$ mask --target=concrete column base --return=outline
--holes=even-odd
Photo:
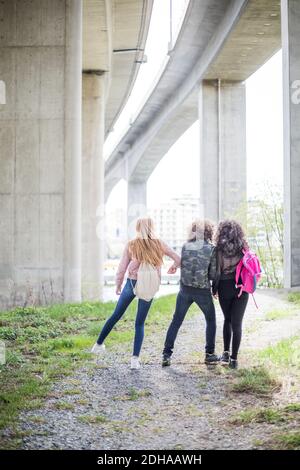
[[[1,220],[0,225],[0,310],[17,306],[57,303],[67,301],[79,301],[81,296],[80,246],[81,190],[81,106],[82,42],[81,28],[82,14],[82,0],[54,0],[50,2],[2,0],[1,5],[1,42],[0,49],[1,79],[5,84],[6,102],[0,105],[0,184],[1,188],[0,201]]]
[[[297,0],[281,0],[282,41],[283,63],[283,115],[284,147],[284,284],[286,288],[300,287],[300,81],[300,58],[299,54],[300,34],[300,2]]]
[[[83,139],[82,162],[82,250],[82,297],[86,300],[97,300],[102,299],[103,293],[103,270],[104,220],[104,166],[103,153],[104,131],[105,91],[104,75],[99,75],[91,73],[83,73]]]

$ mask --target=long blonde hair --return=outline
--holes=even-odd
[[[156,236],[154,232],[154,224],[152,218],[142,218],[137,220],[136,226],[136,230],[137,234],[135,239],[130,241],[128,246],[129,250],[132,257],[140,262],[150,263],[153,266],[157,267],[162,265],[164,253],[162,245],[160,241]]]

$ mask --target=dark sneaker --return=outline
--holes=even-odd
[[[167,367],[171,365],[171,357],[167,355],[163,355],[162,363],[162,367]]]
[[[213,354],[206,353],[205,358],[205,363],[208,364],[213,364],[218,363],[220,359],[219,358],[216,354],[212,353]]]
[[[220,356],[220,361],[225,364],[229,364],[230,360],[230,353],[228,351],[224,351],[221,357]]]
[[[230,358],[229,367],[229,368],[233,369],[237,369],[238,367],[238,361],[234,359]]]

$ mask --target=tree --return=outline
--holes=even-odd
[[[250,246],[256,251],[261,261],[263,272],[262,284],[268,287],[282,287],[283,283],[283,251],[284,247],[283,242],[283,203],[282,192],[279,187],[266,183],[258,196],[248,202],[247,207],[247,234]]]

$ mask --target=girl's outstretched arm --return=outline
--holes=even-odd
[[[119,263],[119,264],[116,275],[116,292],[119,296],[121,289],[126,271],[130,262],[130,257],[128,247],[128,243],[127,243],[124,249],[122,257]]]
[[[181,257],[171,248],[164,242],[162,242],[162,244],[163,250],[165,255],[169,257],[174,261],[173,265],[169,268],[168,273],[171,274],[175,274],[177,269],[180,265],[181,261]]]

